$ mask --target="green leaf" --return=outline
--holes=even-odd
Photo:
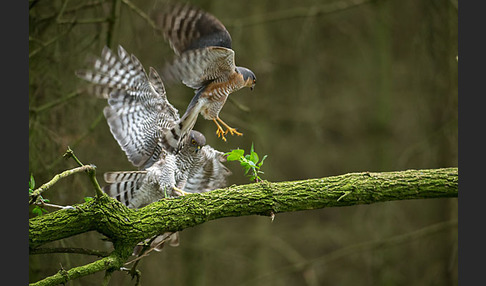
[[[245,175],[248,174],[248,173],[251,168],[249,165],[245,165],[243,166],[245,170],[245,174],[244,172]]]
[[[93,197],[84,197],[84,201],[86,202],[90,202],[89,201],[93,200]]]
[[[32,190],[32,192],[35,187],[35,181],[33,175],[33,174],[30,175],[29,186],[29,190]]]
[[[264,172],[259,170],[267,156],[266,154],[259,163],[259,156],[254,150],[254,145],[252,142],[251,148],[249,154],[245,155],[245,151],[242,149],[237,149],[230,151],[232,152],[225,153],[227,161],[239,161],[241,166],[245,170],[244,174],[253,181],[261,180],[261,178],[257,175]]]
[[[264,156],[258,165],[258,167],[261,167],[262,166],[264,161],[267,157],[269,155],[264,155]]]
[[[36,205],[32,210],[32,213],[36,214],[38,216],[43,215],[44,211],[46,214],[48,211],[39,206]]]
[[[256,165],[253,161],[249,161],[248,164],[250,166],[253,168],[257,167],[256,166]]]
[[[250,155],[250,156],[249,160],[255,164],[257,164],[259,160],[259,157],[257,153],[252,151]]]
[[[244,154],[244,150],[242,149],[236,149],[229,152],[224,155],[227,155],[227,161],[233,161],[240,160],[240,159],[243,155]]]

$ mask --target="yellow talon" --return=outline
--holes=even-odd
[[[220,136],[222,140],[226,142],[227,140],[225,136],[223,135],[225,134],[222,130],[218,129],[216,132],[216,133],[219,138]]]
[[[184,196],[192,193],[186,192],[174,186],[173,189],[174,194],[178,195],[179,196]]]
[[[217,129],[216,132],[217,136],[222,138],[223,141],[226,141],[226,137],[223,135],[225,135],[229,132],[232,135],[236,135],[241,136],[244,134],[239,132],[234,128],[233,128],[228,125],[218,117],[215,119],[213,119],[214,123],[217,125]],[[218,122],[220,122],[226,129],[226,131],[224,130]]]
[[[239,132],[234,128],[232,128],[228,126],[228,127],[225,134],[229,131],[231,135],[235,135],[236,133],[236,135],[241,136],[244,134]]]

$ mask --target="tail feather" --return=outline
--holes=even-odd
[[[131,206],[130,202],[134,197],[139,190],[142,185],[142,181],[147,171],[125,171],[123,172],[108,172],[104,174],[104,178],[108,185],[103,186],[103,191],[111,197],[116,199],[127,206]]]

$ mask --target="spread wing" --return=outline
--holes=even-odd
[[[169,43],[174,52],[179,55],[189,50],[213,46],[224,47],[231,50],[231,36],[224,26],[217,18],[201,9],[188,4],[170,4],[160,11],[155,12],[153,16],[154,21],[162,30],[165,38]]]
[[[229,74],[235,71],[234,52],[231,48],[231,37],[229,33],[222,23],[215,17],[199,8],[188,4],[172,4],[155,13],[153,18],[157,25],[162,29],[164,37],[168,42],[178,57],[164,68],[162,75],[163,79],[168,82],[177,81],[181,81],[186,85],[192,88],[197,89],[210,81],[217,80],[226,81]]]
[[[198,193],[205,192],[224,187],[226,184],[226,177],[230,175],[231,171],[222,163],[226,161],[226,159],[223,153],[214,149],[208,145],[205,145],[200,151],[203,155],[203,159],[204,163],[197,168],[192,169],[189,175],[185,186],[184,191],[192,193]]]
[[[181,81],[186,85],[194,89],[197,89],[209,82],[212,81],[224,82],[229,80],[229,75],[234,72],[236,68],[234,60],[234,51],[230,49],[222,47],[206,47],[208,48],[197,49],[188,51],[175,58],[172,63],[167,64],[162,71],[162,77],[167,81]]]
[[[103,48],[102,56],[96,60],[92,70],[83,70],[75,72],[79,77],[92,83],[91,92],[98,96],[108,99],[108,106],[103,110],[111,131],[114,137],[133,165],[143,170],[149,167],[158,159],[162,149],[167,147],[167,140],[162,140],[168,132],[180,118],[177,110],[168,102],[163,82],[155,70],[151,68],[148,76],[139,60],[134,55],[130,55],[119,45],[118,52],[118,57],[107,47]]]

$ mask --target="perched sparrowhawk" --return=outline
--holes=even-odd
[[[162,152],[161,158],[146,170],[139,171],[106,172],[103,177],[108,184],[102,188],[107,194],[123,203],[130,208],[139,208],[166,197],[172,197],[181,195],[185,193],[192,193],[208,191],[225,186],[226,178],[231,172],[221,163],[225,161],[224,153],[220,152],[205,144],[205,136],[198,131],[192,130],[184,141],[180,152],[173,154],[166,152]]]
[[[163,198],[192,193],[209,191],[226,185],[226,177],[232,173],[221,163],[226,161],[225,154],[207,145],[203,134],[192,129],[193,125],[184,124],[184,119],[179,118],[178,111],[168,101],[163,83],[155,70],[151,68],[148,76],[139,61],[134,55],[130,55],[119,45],[118,57],[109,49],[105,47],[100,58],[95,59],[93,69],[76,71],[78,76],[92,83],[91,92],[98,96],[108,99],[108,106],[103,110],[111,132],[131,163],[140,169],[137,171],[108,172],[103,175],[108,184],[102,188],[108,194],[131,208],[139,208]],[[167,240],[171,240],[171,245],[178,245],[178,233],[165,233],[152,239],[152,249],[159,250]],[[140,251],[140,247],[136,247],[135,252]]]
[[[141,170],[106,174],[105,178],[108,183],[116,183],[122,181],[132,191],[122,190],[115,192],[110,189],[110,194],[130,199],[134,197],[134,190],[142,190],[142,197],[131,205],[139,207],[149,201],[153,202],[165,196],[171,196],[183,193],[187,182],[188,192],[202,192],[224,186],[225,178],[231,172],[221,163],[225,161],[223,153],[205,145],[206,140],[203,134],[197,131],[190,129],[186,131],[180,128],[183,124],[176,108],[171,105],[167,98],[164,85],[156,71],[152,67],[148,76],[142,65],[134,55],[130,55],[119,45],[118,52],[118,57],[109,49],[105,47],[100,58],[95,59],[92,69],[76,71],[78,76],[92,83],[91,92],[98,96],[108,99],[108,106],[103,110],[111,132],[130,162]],[[154,197],[152,200],[143,196]]]
[[[205,119],[214,121],[217,126],[216,134],[226,142],[225,133],[243,135],[227,124],[218,116],[230,93],[249,86],[252,90],[256,83],[256,76],[250,69],[235,66],[235,54],[231,47],[232,41],[230,34],[222,23],[212,15],[196,7],[186,4],[172,4],[158,12],[154,13],[155,22],[162,30],[165,38],[173,49],[177,56],[173,61],[164,68],[162,75],[164,81],[180,80],[186,85],[196,90],[195,94],[182,118],[188,120],[184,121],[191,126],[195,124],[198,114],[201,113]],[[225,131],[221,126],[222,124],[226,129]]]

